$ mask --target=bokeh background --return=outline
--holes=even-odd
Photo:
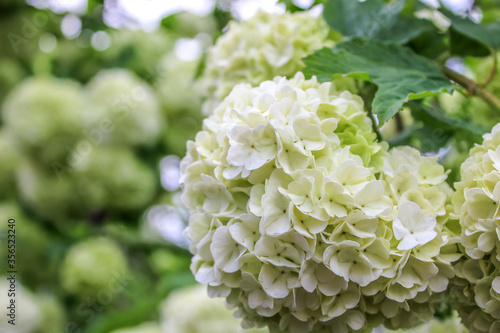
[[[321,1],[305,0],[152,0],[145,1],[133,0],[0,0],[0,308],[5,309],[7,299],[7,218],[16,219],[16,247],[18,320],[15,328],[7,324],[2,310],[0,332],[48,333],[77,332],[102,333],[114,332],[159,333],[223,333],[244,332],[222,301],[209,299],[203,286],[197,286],[189,270],[191,256],[183,232],[189,216],[180,203],[179,164],[184,154],[187,140],[194,138],[202,123],[201,107],[205,82],[201,77],[205,52],[222,33],[230,19],[248,19],[259,10],[278,12],[309,9],[321,13]],[[451,6],[470,6],[471,1],[448,1]]]
[[[254,14],[258,8],[282,11],[271,1],[265,1],[151,0],[147,1],[95,0],[1,0],[0,5],[0,217],[0,297],[1,313],[0,332],[28,332],[49,333],[72,332],[237,332],[239,324],[221,300],[209,300],[204,288],[197,286],[189,270],[190,256],[183,232],[188,216],[179,201],[179,162],[185,152],[186,141],[193,138],[202,125],[201,92],[204,86],[200,79],[205,51],[214,41],[233,16],[241,19]],[[7,323],[7,218],[16,219],[17,319],[15,327]]]

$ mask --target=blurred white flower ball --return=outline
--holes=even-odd
[[[45,162],[51,163],[65,157],[68,148],[79,138],[74,134],[82,131],[83,115],[85,102],[81,92],[81,86],[75,81],[50,77],[32,77],[23,81],[6,97],[2,110],[3,121],[6,131],[22,149]]]
[[[85,90],[89,103],[86,114],[86,125],[88,133],[87,137],[93,135],[94,141],[115,143],[127,145],[152,145],[156,143],[165,124],[161,111],[159,101],[148,84],[137,77],[132,72],[122,69],[113,69],[100,71],[86,86]]]
[[[104,300],[109,301],[109,297],[114,298],[117,292],[117,285],[121,286],[120,282],[128,282],[128,280],[120,281],[120,277],[126,276],[129,272],[127,260],[122,250],[118,244],[111,239],[103,237],[97,237],[95,238],[89,238],[73,246],[66,255],[60,267],[60,276],[62,288],[68,292],[83,297],[97,297],[100,301],[101,293]]]
[[[206,93],[207,99],[202,110],[206,114],[210,114],[214,109],[228,94],[236,84],[244,82],[254,85],[266,80],[270,80],[277,76],[292,76],[304,67],[302,58],[316,50],[334,43],[329,40],[329,30],[327,24],[320,18],[315,18],[308,12],[273,14],[261,11],[248,20],[240,22],[233,21],[229,23],[228,29],[208,52],[204,77],[207,83]]]
[[[238,333],[264,333],[268,331],[264,329],[255,329],[246,330],[242,329],[237,318],[232,315],[232,311],[227,308],[223,300],[210,298],[206,294],[206,286],[194,286],[173,292],[161,306],[161,320],[163,332],[188,333],[221,333],[225,332]]]
[[[0,291],[2,296],[0,299],[0,303],[3,313],[3,317],[0,323],[0,331],[3,333],[30,333],[36,330],[42,319],[42,315],[40,307],[35,296],[27,290],[16,280],[8,280],[9,276],[0,276]],[[12,319],[9,315],[10,313],[11,300],[15,300],[15,317],[14,321],[15,325],[10,324],[8,321]],[[8,297],[10,290],[15,290],[15,297]],[[16,286],[12,289],[11,282],[13,282]]]
[[[17,185],[22,198],[40,217],[67,225],[67,217],[80,217],[106,210],[130,211],[143,207],[153,199],[157,189],[157,181],[154,171],[146,164],[137,158],[132,150],[119,146],[93,146],[89,145],[87,150],[72,150],[68,160],[70,163],[57,165],[51,169],[37,167],[35,163],[27,161],[21,165],[17,173]]]

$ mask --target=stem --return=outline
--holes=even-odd
[[[399,112],[394,115],[396,126],[397,133],[401,133],[403,131],[404,127],[404,123],[402,118],[400,112]]]
[[[497,57],[496,52],[493,52],[493,64],[487,79],[482,83],[481,84],[482,87],[485,87],[491,82],[495,75],[497,70]]]
[[[362,98],[365,104],[366,109],[369,117],[371,120],[372,124],[372,128],[376,135],[377,139],[380,143],[383,139],[381,134],[377,126],[377,121],[374,116],[372,110],[372,103],[374,95],[374,92],[367,91],[367,87],[366,89],[367,84],[365,82],[362,88],[358,80],[355,80],[356,89],[358,90],[358,93]]]
[[[377,126],[377,122],[370,108],[369,110],[368,108],[368,115],[372,122],[372,127],[374,132],[375,132],[377,139],[377,141],[382,142],[383,140],[382,136]]]
[[[476,96],[480,98],[487,104],[496,112],[500,114],[500,100],[493,94],[487,90],[481,85],[474,81],[442,65],[441,69],[444,74],[450,79],[454,81],[465,88],[470,96]]]

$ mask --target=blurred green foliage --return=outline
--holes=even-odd
[[[174,14],[164,19],[160,28],[153,32],[109,28],[103,21],[104,5],[99,1],[89,1],[87,11],[77,15],[81,26],[78,36],[65,37],[60,25],[70,14],[35,8],[21,1],[0,1],[0,148],[0,215],[5,223],[10,216],[16,220],[18,278],[35,310],[31,315],[22,313],[28,322],[24,332],[47,333],[74,332],[105,333],[145,322],[159,322],[159,306],[171,290],[193,284],[194,280],[189,271],[190,255],[187,249],[159,238],[152,240],[142,234],[149,221],[147,212],[151,206],[170,204],[175,201],[176,192],[165,191],[160,184],[160,160],[167,155],[183,156],[186,142],[201,128],[201,100],[195,76],[201,57],[185,61],[177,56],[174,48],[179,38],[202,41],[202,49],[206,48],[219,29],[213,16],[198,17],[188,13]],[[7,227],[3,222],[0,226],[0,268],[6,272]],[[102,50],[92,44],[92,37],[101,31],[111,44]]]

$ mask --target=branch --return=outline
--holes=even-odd
[[[482,83],[481,84],[482,87],[485,87],[491,82],[495,75],[497,70],[497,57],[496,52],[493,52],[493,64],[487,79]]]
[[[493,94],[487,90],[480,84],[442,65],[441,70],[448,78],[462,86],[467,90],[468,94],[472,96],[476,96],[480,98],[487,104],[496,112],[500,114],[500,100]]]
[[[404,129],[404,123],[402,118],[400,112],[399,112],[395,114],[394,119],[395,117],[396,127],[397,133],[401,133]]]
[[[374,92],[371,92],[367,93],[366,87],[366,83],[364,83],[364,87],[361,87],[361,86],[358,80],[355,80],[356,90],[357,88],[358,93],[362,98],[365,104],[366,109],[369,117],[371,120],[372,124],[372,128],[376,135],[377,139],[378,142],[382,142],[383,138],[379,130],[380,123],[377,120],[373,114],[371,105],[374,97]]]
[[[377,139],[378,142],[382,142],[383,140],[383,138],[380,132],[377,124],[377,120],[376,120],[374,115],[370,108],[368,111],[368,115],[372,122],[372,127],[374,132],[375,132]]]

